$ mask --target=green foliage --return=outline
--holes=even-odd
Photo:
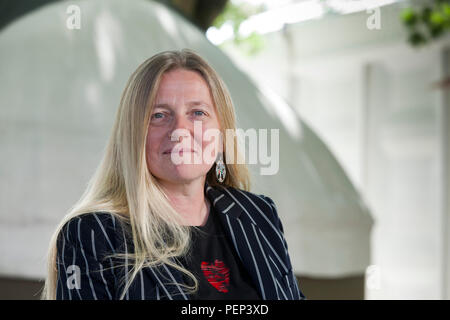
[[[419,8],[407,8],[402,11],[400,19],[407,29],[408,31],[408,41],[412,46],[417,47],[422,46],[442,36],[450,30],[450,0],[434,0],[430,3]]]
[[[264,37],[259,34],[254,32],[245,37],[239,34],[239,29],[241,24],[252,15],[265,11],[264,5],[259,6],[255,6],[245,3],[238,5],[229,0],[223,12],[214,20],[213,25],[214,26],[219,29],[223,25],[227,23],[231,24],[233,28],[233,43],[245,54],[250,55],[254,55],[260,52],[264,48],[265,44]]]
[[[259,34],[255,32],[252,32],[248,37],[244,38],[239,38],[239,37],[234,39],[235,42],[239,47],[242,52],[247,55],[252,56],[257,54],[264,49],[265,45],[265,42],[264,37]]]

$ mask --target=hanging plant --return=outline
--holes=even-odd
[[[450,0],[432,0],[425,5],[414,7],[405,8],[401,13],[401,20],[407,29],[408,31],[408,42],[414,47],[419,47],[441,37],[450,30]]]

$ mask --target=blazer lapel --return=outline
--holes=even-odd
[[[257,225],[253,223],[249,215],[249,211],[237,197],[237,195],[221,187],[212,187],[206,184],[205,191],[215,209],[219,214],[220,220],[228,237],[232,242],[241,260],[263,300],[274,300],[280,298],[277,285],[277,281],[269,266],[269,253],[266,246],[262,244],[261,231]]]

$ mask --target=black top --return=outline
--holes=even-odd
[[[249,300],[259,300],[261,299],[249,275],[236,252],[232,244],[226,236],[222,227],[217,213],[212,206],[205,226],[198,226],[194,228],[193,233],[192,245],[188,256],[182,259],[182,263],[196,276],[199,282],[199,288],[196,294],[191,295],[189,299],[198,300],[207,300],[211,299],[220,300],[238,300],[242,299]],[[192,284],[192,279],[187,283]],[[195,230],[197,227],[200,231]]]

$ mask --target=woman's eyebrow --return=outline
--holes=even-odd
[[[196,101],[192,101],[188,102],[188,105],[204,105],[209,107],[209,104],[203,101],[199,100],[200,101],[194,100]]]
[[[194,100],[196,101],[191,101],[187,103],[187,105],[192,106],[205,105],[203,106],[210,107],[210,106],[211,105],[203,101],[199,100]],[[171,106],[167,103],[159,103],[154,106],[154,108],[158,108],[171,109]]]
[[[161,104],[157,104],[153,107],[155,108],[159,108],[170,109],[170,108],[169,104],[165,103],[159,103]]]

